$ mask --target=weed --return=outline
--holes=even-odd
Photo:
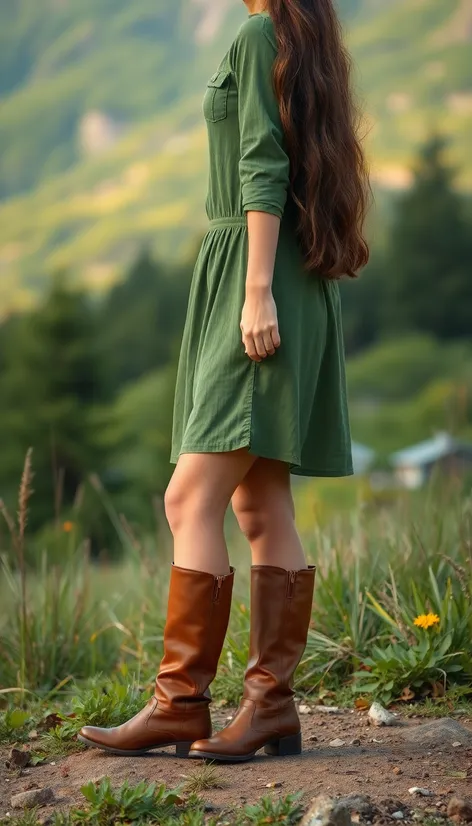
[[[22,742],[26,740],[28,735],[27,723],[30,721],[31,717],[30,713],[21,709],[9,709],[4,713],[0,715],[0,744],[10,744],[16,742]]]
[[[88,782],[81,790],[89,805],[84,809],[73,809],[66,815],[58,816],[55,821],[55,826],[112,826],[131,823],[141,824],[148,823],[165,824],[176,823],[176,819],[184,805],[202,812],[201,803],[195,798],[184,801],[180,795],[179,789],[169,791],[164,785],[148,784],[143,781],[132,787],[126,780],[118,789],[113,789],[109,778],[105,778],[99,783]]]
[[[41,821],[39,820],[37,807],[30,809],[26,809],[19,815],[13,818],[9,817],[4,819],[0,819],[0,826],[40,826]]]
[[[445,682],[448,676],[462,670],[462,666],[457,662],[460,652],[448,653],[452,642],[449,635],[437,646],[428,639],[423,639],[419,644],[407,646],[405,642],[391,643],[384,648],[374,646],[370,657],[365,657],[361,660],[366,670],[355,672],[354,676],[357,681],[354,689],[362,693],[377,696],[387,705],[393,698],[398,697],[402,690],[406,687],[413,691],[420,691],[427,682],[434,683],[439,679]]]
[[[104,727],[118,725],[124,722],[140,710],[145,704],[149,695],[145,695],[143,700],[143,694],[135,688],[120,684],[115,681],[105,686],[95,685],[81,692],[72,699],[73,714],[65,719],[64,726],[74,734],[84,725],[91,725]]]
[[[198,793],[217,788],[224,788],[226,784],[220,772],[214,764],[210,763],[203,763],[197,766],[195,770],[188,776],[185,782],[185,790],[192,793]]]
[[[248,805],[244,807],[242,811],[233,822],[239,826],[246,826],[273,823],[279,823],[287,826],[298,823],[302,816],[303,810],[301,803],[301,793],[296,794],[291,794],[279,799],[268,796],[263,797],[256,805]]]
[[[38,741],[35,747],[35,753],[40,757],[46,758],[66,756],[74,751],[78,751],[85,747],[77,740],[74,733],[66,726],[58,725],[43,734]]]

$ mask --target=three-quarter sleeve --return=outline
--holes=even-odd
[[[272,70],[277,48],[265,26],[273,25],[264,15],[253,15],[243,24],[233,45],[231,57],[238,90],[238,110],[240,137],[240,158],[239,167],[243,212],[251,210],[268,212],[281,218],[285,207],[289,183],[289,160],[284,147],[283,133],[278,104],[273,87]]]

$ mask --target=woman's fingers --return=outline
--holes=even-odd
[[[275,352],[275,347],[272,336],[271,330],[269,328],[263,335],[264,346],[267,354],[272,356]]]
[[[245,352],[248,357],[252,360],[259,362],[263,359],[258,355],[253,337],[244,335],[243,338],[243,344],[245,348]]]
[[[242,338],[246,353],[253,361],[260,361],[268,356],[273,355],[280,344],[280,336],[277,327],[275,326],[262,333],[251,333],[247,334],[243,333]]]
[[[264,333],[254,333],[253,337],[256,350],[257,353],[260,358],[266,358],[268,354],[266,349],[264,337]]]
[[[271,337],[273,344],[276,349],[280,346],[281,342],[280,334],[279,333],[278,327],[279,326],[275,325],[271,329]]]

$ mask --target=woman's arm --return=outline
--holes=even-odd
[[[241,324],[242,338],[246,354],[255,361],[260,361],[268,355],[273,355],[280,342],[276,305],[272,293],[272,281],[281,219],[272,214],[258,211],[247,211],[249,246],[245,298],[242,314]]]
[[[256,15],[250,17],[241,28],[231,51],[232,64],[238,87],[238,109],[241,153],[239,167],[241,185],[242,209],[247,216],[248,230],[248,259],[245,298],[241,322],[242,339],[248,356],[257,361],[273,354],[280,343],[276,308],[272,293],[272,284],[280,224],[284,212],[289,184],[289,159],[285,150],[283,133],[278,104],[273,88],[272,71],[276,53],[276,45],[270,33],[271,23],[263,16]]]

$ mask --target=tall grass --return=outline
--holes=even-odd
[[[344,687],[355,690],[365,685],[388,701],[407,689],[407,696],[421,697],[455,685],[471,691],[472,681],[472,496],[456,485],[434,484],[422,493],[401,494],[379,501],[370,493],[347,511],[334,517],[324,520],[320,517],[319,486],[303,487],[303,506],[313,512],[310,490],[317,499],[317,520],[304,534],[304,542],[318,568],[313,615],[306,651],[294,683],[298,693],[313,694],[321,690]],[[129,529],[106,501],[108,515],[127,536],[127,560],[119,566],[97,566],[90,559],[86,542],[70,547],[61,563],[49,564],[47,547],[41,553],[40,564],[33,570],[25,560],[24,545],[32,477],[31,458],[28,454],[21,484],[17,520],[2,507],[11,540],[11,553],[3,556],[5,610],[0,609],[0,684],[3,689],[42,694],[58,690],[70,681],[83,680],[99,674],[139,687],[150,685],[161,655],[168,571],[167,556],[162,563],[155,548],[130,535]],[[247,588],[249,557],[230,530],[231,553],[237,555],[237,581],[230,628],[213,693],[220,702],[235,703],[240,695],[247,654],[250,618]],[[416,616],[431,613],[438,618],[429,630],[415,625]],[[311,524],[305,512],[300,522]]]

